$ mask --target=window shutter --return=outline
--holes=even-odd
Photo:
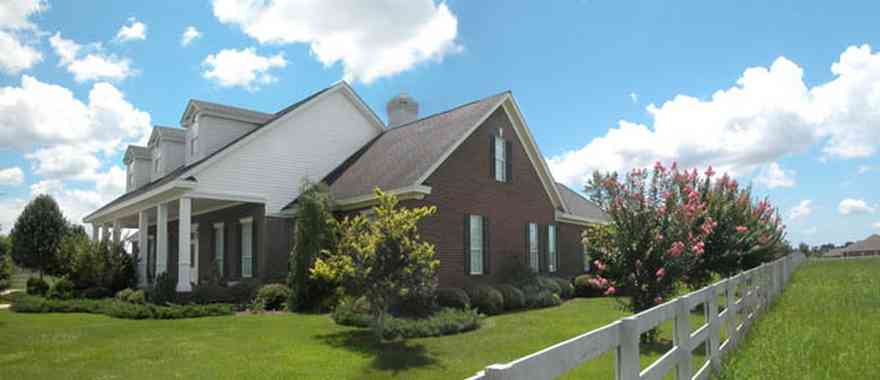
[[[537,224],[538,238],[538,272],[545,272],[546,264],[546,236],[544,232],[545,225]]]
[[[559,226],[554,223],[554,246],[555,252],[554,261],[555,259],[554,267],[556,272],[559,272],[560,268],[560,261],[559,238]]]
[[[490,134],[489,139],[490,150],[488,163],[490,167],[490,178],[495,180],[496,176],[495,166],[495,136]]]
[[[529,232],[530,234],[529,227],[529,223],[527,222],[524,227],[525,234],[524,235],[525,248],[524,253],[524,261],[525,265],[530,266],[530,249]]]
[[[505,162],[506,168],[505,179],[508,183],[512,182],[512,145],[510,141],[505,141]]]
[[[483,245],[483,274],[489,274],[491,265],[490,264],[490,240],[489,225],[489,221],[488,217],[482,217]]]
[[[466,213],[464,215],[463,231],[464,230],[463,236],[464,262],[465,275],[470,275],[470,265],[471,261],[470,254],[470,215]]]

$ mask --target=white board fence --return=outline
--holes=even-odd
[[[615,351],[615,379],[620,380],[659,380],[675,368],[677,380],[708,379],[711,368],[720,370],[722,357],[729,353],[746,334],[754,321],[782,291],[794,270],[806,259],[802,253],[795,253],[772,262],[764,264],[644,311],[505,364],[493,364],[466,380],[524,380],[553,379],[607,352]],[[670,319],[674,320],[674,336],[673,347],[644,370],[640,370],[640,335]],[[689,318],[691,310],[702,304],[704,309],[706,324],[692,332]],[[706,341],[706,362],[695,371],[692,367],[692,351]],[[718,298],[722,294],[727,304],[719,314]],[[722,325],[726,333],[726,339],[721,341]]]

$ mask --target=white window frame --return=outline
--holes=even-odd
[[[197,144],[198,140],[198,136],[196,135],[191,138],[190,144],[191,142],[190,152],[191,158],[195,159],[196,154],[198,153]]]
[[[241,278],[252,278],[254,274],[253,271],[253,237],[254,233],[253,226],[253,217],[249,217],[240,219],[241,229]],[[249,230],[250,234],[246,234],[246,230]]]
[[[506,182],[507,178],[506,167],[507,169],[506,156],[507,158],[506,149],[507,144],[505,140],[501,137],[495,136],[494,141],[495,146],[494,151],[495,155],[494,159],[495,171],[495,180],[499,182]]]
[[[472,275],[480,275],[484,274],[484,240],[485,234],[483,230],[483,217],[479,215],[469,215],[468,220],[469,236],[469,247],[468,247],[470,254],[469,273]]]
[[[528,254],[529,260],[529,266],[533,271],[538,272],[540,271],[540,255],[539,236],[539,232],[537,223],[528,223],[528,234],[529,250]]]
[[[557,266],[558,256],[556,233],[556,228],[557,228],[555,224],[549,224],[547,227],[548,240],[547,241],[548,271],[552,273],[558,270]]]
[[[214,252],[214,256],[213,260],[217,270],[222,278],[225,274],[225,229],[224,223],[213,223],[214,237],[213,246]]]

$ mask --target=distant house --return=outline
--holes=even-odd
[[[872,256],[876,256],[880,255],[880,235],[874,234],[864,240],[856,242],[847,247],[839,249],[840,256],[847,257]]]
[[[582,196],[554,180],[511,92],[504,92],[419,119],[417,101],[403,94],[387,103],[389,126],[385,126],[347,83],[341,81],[273,114],[195,100],[189,102],[181,120],[181,128],[155,127],[147,147],[130,146],[124,158],[128,173],[127,192],[84,218],[94,225],[94,239],[100,230],[105,239],[113,227],[113,238],[118,240],[121,228],[138,228],[137,247],[146,247],[139,269],[142,279],[163,271],[178,279],[177,291],[185,292],[216,273],[228,282],[252,278],[263,282],[285,277],[300,182],[306,179],[328,182],[340,215],[365,212],[377,202],[372,190],[377,187],[397,195],[403,206],[436,205],[438,212],[420,224],[421,235],[436,246],[441,286],[465,286],[476,283],[501,281],[508,264],[517,261],[547,275],[570,277],[583,272],[588,266],[580,236],[583,226],[608,220],[606,214]]]

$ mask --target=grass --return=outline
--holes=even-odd
[[[829,260],[809,262],[800,267],[782,295],[767,313],[759,319],[746,339],[725,363],[720,379],[863,379],[877,375],[877,360],[880,356],[880,267],[880,258],[835,261]]]

